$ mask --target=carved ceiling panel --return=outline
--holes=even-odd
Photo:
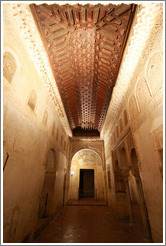
[[[88,4],[83,6],[78,4],[74,5],[68,5],[46,4],[38,5],[32,4],[31,9],[43,42],[47,51],[53,73],[63,102],[71,129],[83,129],[91,131],[101,131],[107,111],[109,103],[111,99],[112,91],[115,84],[119,68],[129,31],[135,10],[135,5],[131,4],[126,4],[114,5],[110,4],[106,5],[92,5]]]

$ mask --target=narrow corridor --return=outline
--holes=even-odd
[[[65,206],[61,213],[44,229],[38,237],[33,243],[141,243],[148,242],[145,238],[142,231],[140,227],[134,225],[127,222],[122,222],[116,219],[110,209],[106,206],[88,206],[81,205],[77,206]]]
[[[163,234],[163,181],[165,177],[163,171],[163,110],[163,93],[164,77],[163,60],[165,7],[163,1],[45,1],[2,1],[3,52],[2,56],[3,76],[2,90],[3,147],[1,164],[3,169],[2,184],[2,200],[3,208],[1,245],[12,244],[19,245],[39,243],[46,244],[95,244],[143,243],[165,244],[165,238]]]

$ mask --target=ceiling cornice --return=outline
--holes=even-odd
[[[153,39],[154,33],[154,29],[157,30],[160,28],[159,22],[161,22],[163,18],[163,3],[153,3],[149,2],[149,3],[145,2],[140,5],[138,5],[133,22],[130,33],[124,53],[118,75],[117,79],[116,84],[113,91],[111,100],[108,109],[105,121],[101,133],[102,138],[109,135],[110,129],[113,129],[113,125],[114,125],[118,116],[125,95],[129,87],[129,85],[137,69],[142,55],[145,50],[149,53],[149,43],[148,41]]]
[[[63,126],[68,136],[71,138],[72,134],[64,108],[58,89],[55,82],[55,79],[52,73],[49,62],[48,57],[45,50],[35,23],[29,6],[29,2],[27,3],[17,2],[19,3],[11,3],[13,2],[8,3],[4,2],[3,5],[3,21],[10,25],[13,32],[18,34],[25,45],[25,47],[34,63],[34,65],[40,76],[42,81],[42,85],[48,88],[49,94],[55,105],[56,111],[60,117]]]

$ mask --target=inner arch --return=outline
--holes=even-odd
[[[102,166],[102,160],[100,156],[94,150],[86,149],[82,149],[77,152],[73,157],[71,161],[70,177],[69,194],[69,201],[80,201],[87,199],[91,199],[99,201],[105,201],[105,195],[104,176],[104,172]]]

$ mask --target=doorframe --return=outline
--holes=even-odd
[[[79,168],[79,179],[78,186],[79,184],[78,189],[77,201],[78,199],[79,201],[79,194],[80,180],[80,171],[81,169],[84,170],[94,170],[94,199],[96,200],[97,197],[95,185],[95,173],[96,169],[95,168]]]

